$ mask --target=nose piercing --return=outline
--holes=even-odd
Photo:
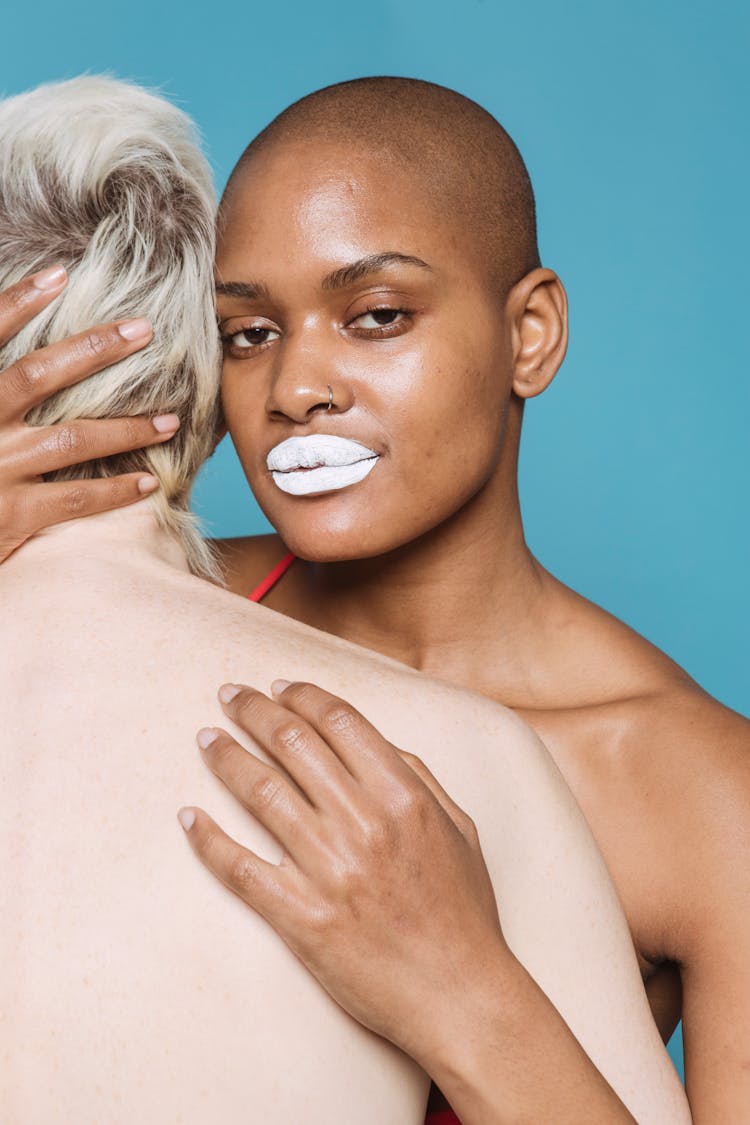
[[[332,409],[333,405],[333,393],[331,385],[328,385],[329,396],[327,408],[328,413]]]

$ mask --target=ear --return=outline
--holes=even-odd
[[[565,356],[568,338],[567,295],[560,280],[550,269],[538,268],[533,270],[512,288],[506,303],[506,311],[510,321],[513,356],[513,390],[522,400],[533,397],[544,391],[553,379]]]

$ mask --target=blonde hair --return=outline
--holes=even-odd
[[[30,425],[48,425],[75,419],[175,412],[182,423],[176,436],[164,445],[107,458],[50,474],[53,479],[77,479],[142,470],[153,473],[162,485],[151,500],[161,525],[180,538],[193,573],[216,579],[217,567],[189,509],[190,489],[197,470],[211,451],[217,426],[220,356],[212,286],[215,202],[211,176],[191,120],[173,105],[141,88],[106,77],[84,77],[45,86],[0,102],[0,287],[8,286],[31,272],[59,262],[67,267],[70,281],[60,297],[0,349],[0,368],[4,368],[25,354],[105,321],[146,315],[153,325],[153,341],[144,349],[56,395],[27,415]]]

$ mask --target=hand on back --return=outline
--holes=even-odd
[[[180,426],[175,415],[100,420],[80,420],[53,426],[29,427],[24,420],[31,409],[60,390],[92,375],[145,346],[151,339],[151,328],[145,320],[133,320],[102,325],[33,353],[0,372],[0,563],[36,532],[60,522],[125,506],[143,498],[159,486],[155,478],[147,473],[132,473],[108,478],[76,481],[44,481],[43,475],[97,458],[146,447],[169,440]],[[65,289],[67,277],[63,268],[44,270],[0,293],[0,349]]]
[[[184,809],[180,816],[193,848],[206,866],[247,903],[265,917],[335,999],[361,1023],[395,1043],[425,1065],[431,1050],[445,1035],[453,1011],[487,969],[512,958],[502,935],[494,893],[473,821],[452,801],[420,758],[394,748],[354,707],[311,684],[278,685],[275,699],[244,686],[224,706],[225,711],[280,767],[261,761],[222,730],[203,730],[198,737],[206,763],[255,817],[278,839],[287,854],[278,867],[231,840],[202,809]]]

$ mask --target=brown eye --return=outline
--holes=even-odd
[[[354,324],[361,328],[368,329],[375,329],[394,325],[407,315],[406,310],[395,308],[375,308],[368,311],[355,319]]]
[[[271,338],[278,338],[279,334],[278,332],[270,328],[260,326],[254,327],[251,326],[229,336],[227,338],[230,344],[234,347],[240,349],[249,350],[267,343],[271,341]]]

